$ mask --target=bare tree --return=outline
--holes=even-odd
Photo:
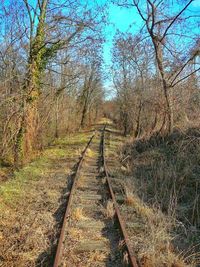
[[[149,0],[143,1],[135,0],[131,1],[127,0],[128,1],[117,1],[117,4],[129,8],[136,8],[146,27],[147,32],[152,42],[154,49],[155,57],[161,80],[166,104],[167,125],[168,132],[172,132],[174,124],[173,111],[173,88],[181,82],[200,69],[198,66],[192,72],[188,66],[192,60],[199,55],[199,38],[194,29],[198,27],[198,16],[188,9],[194,0],[180,2],[172,1],[153,1]],[[179,11],[173,11],[173,7],[176,3],[179,8]]]
[[[5,158],[5,154],[13,153],[15,165],[18,166],[23,163],[24,159],[28,160],[34,156],[36,150],[41,147],[43,140],[50,141],[50,137],[59,135],[60,120],[64,113],[68,112],[66,120],[73,116],[69,110],[74,104],[74,111],[78,101],[78,96],[82,86],[83,69],[82,68],[86,55],[84,52],[84,47],[90,48],[97,39],[101,43],[103,39],[102,37],[101,28],[103,20],[102,9],[97,6],[92,11],[90,6],[80,1],[66,1],[60,2],[47,0],[33,1],[23,0],[19,1],[11,0],[0,8],[0,18],[5,31],[1,30],[1,34],[0,42],[3,46],[0,56],[0,64],[3,68],[0,72],[1,86],[3,92],[1,101],[3,113],[0,123],[6,125],[0,134],[2,138],[1,158]],[[10,104],[10,111],[6,105],[6,102]],[[49,131],[45,130],[48,124]],[[66,121],[65,126],[69,128]],[[78,122],[79,115],[76,121]]]

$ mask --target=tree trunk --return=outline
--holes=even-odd
[[[142,104],[140,99],[138,114],[136,122],[137,124],[136,123],[136,128],[134,136],[135,138],[139,137],[140,131],[140,118],[141,116]]]
[[[19,129],[17,133],[14,149],[14,164],[16,167],[23,164],[24,160],[24,159],[29,160],[33,155],[33,151],[37,148],[36,139],[38,127],[38,98],[37,94],[38,94],[37,90],[32,90],[31,95],[23,101],[22,106],[22,112],[21,119],[19,123]]]
[[[157,133],[158,136],[161,132],[162,133],[163,130],[166,122],[166,113],[164,113],[164,115],[162,123],[160,128]]]
[[[98,117],[98,107],[96,105],[95,112],[95,116],[94,120],[96,123],[96,121]]]
[[[128,132],[128,114],[125,112],[124,111],[123,118],[124,116],[123,120],[124,132],[124,136],[127,136]]]
[[[58,128],[59,118],[59,97],[57,97],[56,100],[56,112],[55,116],[56,114],[55,123],[55,138],[58,138],[59,136]]]
[[[44,55],[46,51],[44,46],[45,34],[45,23],[46,11],[48,0],[43,0],[41,3],[39,19],[35,36],[30,36],[30,47],[28,65],[23,90],[23,97],[21,106],[22,114],[18,133],[17,133],[14,151],[14,162],[16,167],[20,164],[23,164],[24,159],[29,160],[33,156],[33,152],[36,147],[36,139],[38,127],[38,103],[40,92],[41,78],[44,67],[45,60]]]
[[[150,133],[151,135],[155,130],[157,125],[158,119],[158,112],[156,109],[154,121],[151,128]]]
[[[25,121],[24,119],[24,115],[22,115],[19,124],[19,128],[17,133],[15,142],[14,147],[14,164],[15,168],[17,168],[22,165],[23,161],[23,145],[24,129],[24,125]]]
[[[167,82],[163,80],[163,86],[164,94],[166,102],[166,113],[168,121],[168,129],[167,129],[169,134],[173,132],[174,124],[174,119],[173,108],[173,104],[172,91],[171,93],[172,88],[168,87],[166,83]]]
[[[36,138],[37,134],[38,126],[38,110],[37,106],[38,102],[36,101],[35,101],[27,105],[25,120],[25,128],[24,143],[24,147],[25,155],[26,155],[29,157],[27,158],[32,157],[33,151],[36,150],[37,146]]]
[[[156,37],[155,35],[154,37],[152,37],[153,42],[156,54],[156,58],[157,64],[160,74],[162,82],[163,91],[165,99],[166,105],[166,113],[168,125],[167,129],[169,134],[172,133],[174,125],[173,108],[173,103],[172,92],[172,88],[168,86],[167,81],[164,70],[163,63],[163,53],[161,44]]]
[[[85,127],[85,123],[87,110],[87,105],[86,101],[85,101],[82,113],[81,122],[80,127],[81,125],[81,128]]]
[[[21,106],[21,119],[19,125],[19,129],[16,138],[15,146],[14,151],[14,161],[15,167],[24,163],[24,159],[29,160],[33,156],[32,153],[36,146],[35,140],[37,135],[38,123],[38,102],[40,91],[39,93],[39,88],[38,81],[39,73],[37,67],[36,62],[30,55],[30,59],[31,63],[29,65],[23,89],[23,94]]]

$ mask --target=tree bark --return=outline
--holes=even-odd
[[[56,102],[56,112],[55,116],[56,114],[55,123],[55,138],[58,138],[59,136],[58,126],[59,122],[59,98],[57,95]]]
[[[167,126],[169,135],[171,133],[172,133],[174,125],[173,107],[173,103],[172,92],[171,94],[172,89],[167,83],[167,78],[166,80],[163,64],[163,53],[162,49],[161,44],[158,40],[156,36],[153,36],[152,38],[156,54],[156,58],[157,64],[162,82],[162,86],[166,104],[166,112],[168,127]]]
[[[81,121],[81,125],[80,123],[81,128],[84,127],[85,127],[85,123],[87,110],[87,100],[85,99],[83,108],[82,112]]]
[[[139,105],[137,120],[136,121],[136,128],[134,136],[135,138],[139,137],[140,131],[140,120],[142,107],[141,99]]]
[[[28,65],[23,90],[23,94],[21,106],[21,118],[19,128],[16,139],[14,150],[14,162],[15,166],[17,166],[24,163],[24,159],[29,160],[33,156],[32,154],[36,147],[36,140],[38,125],[38,101],[39,101],[41,78],[44,66],[44,59],[43,57],[46,50],[44,45],[45,33],[45,23],[46,11],[48,0],[43,0],[41,4],[39,19],[35,36],[36,37],[30,36],[30,47]]]

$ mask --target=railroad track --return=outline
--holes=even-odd
[[[114,195],[106,163],[105,150],[105,137],[106,125],[93,135],[85,148],[79,161],[67,204],[62,226],[56,252],[54,263],[53,267],[87,267],[91,266],[96,267],[118,267],[127,266],[138,267],[136,259],[129,243],[129,239],[126,231],[124,222],[119,210],[117,202]]]

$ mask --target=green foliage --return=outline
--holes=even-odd
[[[4,204],[11,206],[15,206],[16,205],[19,198],[25,197],[25,193],[24,188],[25,187],[27,182],[31,180],[36,180],[40,178],[41,176],[46,174],[48,170],[49,164],[48,160],[45,158],[42,158],[42,157],[29,164],[20,170],[14,172],[14,177],[1,185],[0,190],[0,196],[3,200]]]
[[[62,42],[57,42],[59,43],[54,44],[49,47],[46,47],[44,48],[42,53],[41,54],[40,61],[38,63],[38,67],[39,71],[43,72],[45,70],[47,63],[48,65],[49,60],[50,60],[56,55],[57,51],[61,48],[63,44]]]
[[[88,140],[88,138],[91,133],[88,134],[84,133],[80,133],[72,136],[68,136],[64,138],[59,138],[54,141],[53,144],[56,145],[68,146],[73,145],[80,145],[85,144]]]

